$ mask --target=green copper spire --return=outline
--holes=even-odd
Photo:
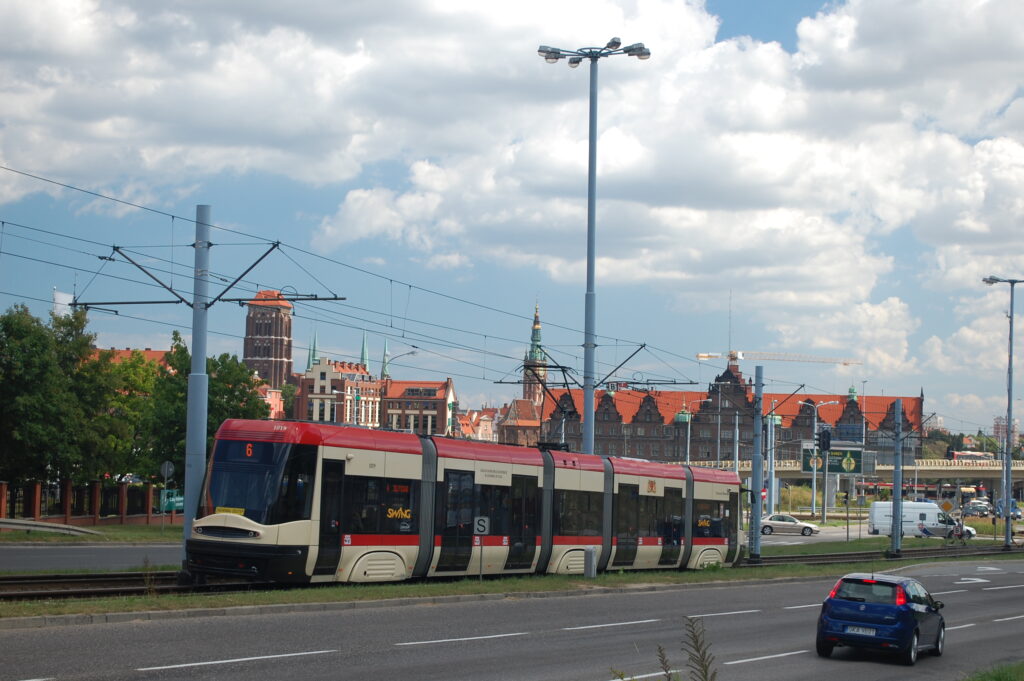
[[[382,360],[381,379],[385,379],[389,377],[388,370],[389,354],[387,340],[385,337],[383,357]]]
[[[308,354],[306,371],[311,370],[315,360],[317,359],[318,350],[317,346],[318,342],[317,333],[315,330],[312,341]]]
[[[367,338],[365,330],[363,334],[360,362],[363,366],[368,368],[368,353]]]

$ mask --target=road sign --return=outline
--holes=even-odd
[[[166,479],[172,477],[174,473],[175,469],[174,464],[170,461],[165,461],[161,464],[160,471],[161,475]]]
[[[489,516],[478,516],[474,518],[474,535],[487,535],[489,532]]]

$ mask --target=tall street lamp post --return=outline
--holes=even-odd
[[[596,315],[595,270],[596,244],[595,224],[596,178],[597,79],[599,58],[622,54],[645,60],[652,54],[642,43],[636,43],[622,48],[620,38],[613,38],[603,47],[586,47],[575,50],[569,50],[541,45],[537,53],[549,63],[555,63],[566,57],[570,67],[577,68],[584,58],[590,60],[589,123],[588,199],[587,246],[587,285],[585,301],[584,376],[583,453],[592,454],[594,450],[595,351],[596,347],[595,319]]]
[[[1012,550],[1012,514],[1011,510],[1012,484],[1012,472],[1013,430],[1012,425],[1013,379],[1014,288],[1017,283],[1022,283],[1023,279],[1007,279],[989,275],[982,280],[985,284],[992,285],[999,283],[1007,283],[1010,287],[1008,354],[1007,387],[1007,408],[1005,445],[1002,478],[1002,508],[1005,521],[1004,544],[1004,550]]]
[[[693,414],[688,408],[694,404],[698,404],[712,401],[711,397],[703,399],[691,401],[687,403],[681,411],[676,415],[675,420],[678,422],[685,422],[687,426],[686,439],[685,460],[686,464],[690,464],[691,459],[690,452],[690,445],[691,425]]]
[[[814,418],[812,428],[813,452],[817,455],[818,409],[823,406],[839,403],[834,400],[816,404],[812,404]],[[817,475],[812,469],[812,517],[816,515]],[[824,507],[826,503],[826,494],[824,490],[827,486],[827,478],[824,469],[827,468],[827,454],[824,459],[825,465],[823,469],[823,495],[822,506]]]

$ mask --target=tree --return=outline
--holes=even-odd
[[[161,367],[154,386],[152,425],[152,454],[155,461],[171,460],[177,470],[184,470],[187,409],[187,386],[191,365],[191,355],[179,333],[175,331],[172,337],[172,346],[167,356],[168,367]],[[213,437],[222,422],[229,418],[267,418],[269,410],[257,389],[261,382],[236,356],[225,354],[207,359],[206,368],[209,379],[209,393],[207,427],[207,453],[212,446]]]
[[[53,334],[40,320],[32,316],[24,305],[16,305],[6,311],[0,319],[0,402],[4,407],[0,412],[0,478],[13,482],[45,478],[52,459],[66,453],[66,434],[61,426],[63,419],[60,406],[67,401],[65,380],[59,369]]]
[[[295,398],[298,389],[296,385],[288,383],[281,387],[284,415],[285,413],[285,418],[292,418],[292,411],[294,406]]]
[[[0,317],[0,398],[5,407],[0,413],[0,451],[5,452],[0,464],[0,476],[13,482],[52,481],[69,478],[78,481],[90,480],[109,467],[110,445],[117,441],[120,425],[111,412],[111,402],[117,394],[116,380],[108,356],[96,355],[92,346],[95,336],[86,332],[87,317],[85,311],[76,311],[68,315],[51,317],[49,325],[32,316],[26,307],[17,304]]]

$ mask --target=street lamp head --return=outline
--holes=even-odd
[[[613,50],[618,49],[621,45],[621,39],[617,37],[613,37],[606,45],[606,49]]]
[[[1004,280],[1000,278],[993,275],[983,278],[982,281],[988,285],[993,285],[997,283],[1000,283]]]
[[[547,57],[548,53],[552,51],[551,47],[542,45],[538,47],[538,55],[545,58]]]
[[[650,49],[644,48],[637,53],[633,54],[640,60],[646,60],[650,58],[651,54]]]
[[[568,65],[572,68],[577,68],[580,64],[583,57],[577,56],[569,58]]]

